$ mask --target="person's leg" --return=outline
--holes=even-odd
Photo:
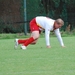
[[[22,40],[24,39],[20,40],[22,39],[17,39],[17,43],[20,44],[26,43],[25,42],[29,39]],[[36,43],[38,39],[34,40],[31,44],[33,45],[36,44]],[[32,37],[32,36],[31,35],[31,37]]]
[[[28,38],[24,40],[22,39],[23,40],[19,39],[18,40],[18,44],[22,44],[25,43],[28,39]],[[36,44],[36,43],[38,39],[34,40],[31,44]],[[32,32],[31,37],[33,37],[33,33]]]
[[[31,33],[31,37],[22,45],[27,46],[32,43],[36,43],[34,41],[38,39],[39,37],[39,31],[34,31]]]
[[[26,42],[22,44],[21,48],[23,49],[27,49],[26,48],[29,44],[34,43],[34,41],[38,39],[39,37],[39,27],[37,26],[36,19],[35,18],[31,20],[29,24],[30,24],[31,36]]]
[[[18,44],[22,44],[26,42],[28,39],[23,40],[19,39],[18,42]]]
[[[22,44],[26,42],[28,39],[28,38],[24,40],[18,39],[18,44]],[[36,43],[38,39],[34,40],[31,44],[34,44],[32,45],[36,44]],[[32,32],[31,37],[33,37],[33,33]]]
[[[37,43],[38,39],[37,39],[31,43],[31,45],[35,45]]]
[[[26,49],[26,47],[30,44],[34,43],[36,42],[33,42],[39,38],[39,31],[34,31],[31,33],[31,37],[24,43],[23,44],[21,47],[22,49]]]
[[[19,39],[15,39],[15,48],[17,48],[19,44],[21,44],[25,43],[28,39],[23,40]]]
[[[36,44],[38,40],[39,39],[35,39],[31,44],[32,45]],[[35,36],[33,34],[35,33],[32,33],[31,36],[31,37]],[[39,35],[38,32],[37,35]]]

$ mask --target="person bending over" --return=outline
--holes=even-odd
[[[54,20],[50,18],[42,16],[38,16],[34,18],[30,21],[29,26],[30,24],[31,36],[31,37],[27,39],[21,40],[23,39],[15,39],[15,48],[17,48],[19,44],[22,44],[21,49],[25,50],[29,44],[36,44],[36,43],[39,38],[41,30],[45,30],[45,36],[46,44],[47,48],[50,48],[51,47],[50,43],[49,38],[50,31],[54,31],[60,43],[61,47],[65,47],[61,36],[59,28],[61,28],[64,24],[64,22],[61,18]]]

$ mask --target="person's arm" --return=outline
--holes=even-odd
[[[46,44],[47,48],[50,48],[49,36],[50,32],[47,27],[45,30],[45,36]]]
[[[56,28],[55,33],[59,41],[61,46],[64,47],[65,47],[61,36],[59,29],[57,29]]]

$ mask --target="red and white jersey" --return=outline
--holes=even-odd
[[[45,34],[46,44],[47,46],[50,45],[49,38],[50,31],[53,31],[54,30],[55,33],[61,45],[61,46],[65,46],[64,45],[60,32],[59,29],[55,29],[55,31],[54,28],[53,28],[55,20],[52,19],[47,17],[41,16],[37,16],[36,18],[36,22],[38,26],[44,29],[45,29]]]

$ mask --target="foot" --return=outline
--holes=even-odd
[[[17,48],[19,44],[18,45],[18,40],[20,39],[15,39],[15,48]]]
[[[21,46],[21,49],[26,50],[26,46]]]

